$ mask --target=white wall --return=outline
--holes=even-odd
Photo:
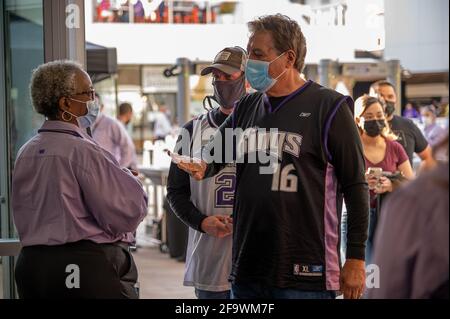
[[[87,41],[109,47],[117,47],[118,64],[173,64],[177,58],[184,57],[209,61],[222,49],[227,46],[241,45],[245,48],[247,31],[245,25],[230,25],[225,29],[220,25],[213,25],[153,24],[149,25],[141,24],[102,24],[98,23],[85,28]]]
[[[386,59],[399,59],[403,67],[415,73],[426,72],[437,72],[448,71],[449,67],[449,0],[385,0],[385,14],[386,42],[385,55]]]

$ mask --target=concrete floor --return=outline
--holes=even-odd
[[[184,267],[185,264],[169,257],[169,254],[160,252],[158,247],[142,247],[133,253],[134,258],[138,268],[140,288],[140,299],[196,299],[193,287],[183,287]]]

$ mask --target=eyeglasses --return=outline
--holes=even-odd
[[[90,89],[90,90],[77,93],[73,94],[76,95],[84,95],[91,99],[91,100],[95,100],[95,89]]]

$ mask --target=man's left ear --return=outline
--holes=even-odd
[[[286,54],[287,56],[288,66],[294,66],[296,58],[296,55],[294,51],[292,50],[288,50]]]

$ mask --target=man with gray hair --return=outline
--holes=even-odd
[[[249,56],[245,71],[248,82],[257,92],[243,97],[236,105],[233,113],[222,125],[210,143],[205,147],[203,158],[208,158],[218,140],[226,135],[226,131],[235,128],[271,131],[274,127],[279,131],[269,138],[277,141],[278,153],[270,174],[262,174],[261,168],[268,168],[266,163],[248,161],[250,150],[244,162],[236,164],[236,183],[233,216],[233,264],[230,278],[232,282],[232,294],[234,298],[334,298],[338,290],[343,292],[345,298],[361,298],[365,283],[365,246],[368,224],[368,188],[364,176],[365,166],[363,152],[358,132],[353,120],[353,103],[351,99],[311,81],[304,81],[300,75],[304,66],[306,51],[306,41],[298,23],[285,16],[278,14],[261,17],[249,23],[250,35],[247,49]],[[189,172],[196,179],[213,176],[226,165],[226,149],[224,144],[222,151],[224,157],[221,162],[179,162],[179,167]],[[339,239],[342,198],[346,201],[348,220],[347,243],[347,259],[342,270],[340,263]],[[258,140],[256,152],[266,153],[266,143]]]

